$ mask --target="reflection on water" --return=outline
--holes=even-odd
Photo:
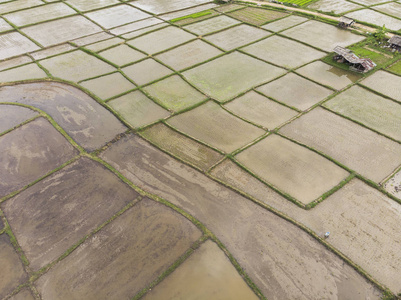
[[[361,75],[347,71],[341,69],[333,66],[333,67],[328,68],[328,70],[327,71],[339,77],[347,77],[350,81],[355,82],[362,77],[361,76]]]

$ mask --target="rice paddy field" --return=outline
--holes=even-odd
[[[347,15],[359,21],[389,28],[394,33],[401,28],[400,3],[395,1],[297,0],[289,2],[305,9],[276,4],[235,2],[225,4],[203,0],[69,0],[65,1],[12,0],[0,2],[0,299],[10,300],[99,299],[231,299],[362,299],[396,300],[401,297],[401,108],[401,54],[369,44],[373,36],[358,28],[341,29],[333,24],[333,14]],[[347,47],[362,57],[370,57],[378,66],[366,74],[356,73],[332,61],[334,46]]]

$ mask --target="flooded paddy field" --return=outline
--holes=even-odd
[[[5,300],[102,299],[235,299],[387,299],[401,292],[400,222],[401,210],[401,81],[398,68],[399,54],[388,52],[390,66],[381,64],[366,75],[332,66],[327,59],[335,46],[347,47],[368,38],[364,32],[339,29],[329,15],[313,15],[305,9],[301,15],[282,5],[278,9],[244,3],[218,4],[207,0],[65,1],[15,0],[0,3],[0,227],[0,271],[0,298]],[[386,17],[372,18],[380,27],[396,28],[399,3],[367,0],[346,1],[319,0],[310,5],[310,9],[350,15],[364,21],[364,12]]]

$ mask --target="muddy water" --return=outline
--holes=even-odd
[[[279,104],[253,91],[250,91],[244,95],[226,104],[225,107],[235,114],[255,124],[264,126],[265,128],[272,129],[290,119],[298,114],[296,111]]]
[[[84,36],[96,33],[102,31],[102,29],[89,20],[82,16],[73,16],[66,18],[43,23],[27,27],[21,30],[26,34],[38,42],[45,47],[58,44],[78,38]]]
[[[325,53],[299,43],[276,35],[268,38],[244,48],[242,50],[262,59],[280,66],[288,68],[293,68],[298,67],[319,58],[326,56]],[[301,56],[297,53],[302,53],[302,56]]]
[[[66,139],[45,119],[39,118],[0,137],[0,198],[10,193],[19,189],[44,175],[78,154],[78,151],[70,145]]]
[[[89,300],[124,299],[131,299],[142,289],[154,280],[188,250],[193,243],[203,235],[198,228],[187,219],[173,210],[152,200],[145,198],[88,239],[72,253],[39,279],[35,283],[44,300],[85,299]]]
[[[322,152],[338,161],[348,167],[376,182],[380,182],[394,171],[401,164],[401,145],[353,122],[320,108],[315,108],[314,110],[280,129],[281,133]]]
[[[330,90],[304,78],[293,73],[290,73],[282,77],[258,88],[257,91],[261,92],[267,96],[271,97],[274,99],[301,110],[305,110],[313,105],[329,96],[333,91]]]
[[[130,79],[131,79],[138,85],[143,85],[168,75],[172,73],[173,71],[161,64],[152,59],[147,59],[137,63],[121,69]]]
[[[50,20],[64,17],[68,15],[72,15],[76,14],[76,11],[67,5],[63,3],[52,3],[50,4],[12,13],[6,15],[6,18],[14,24],[18,26],[18,27]]]
[[[396,100],[401,103],[401,95],[400,91],[401,81],[401,77],[384,71],[379,71],[360,82],[364,85],[383,94]]]
[[[144,297],[143,300],[169,299],[174,300],[216,299],[223,300],[255,300],[259,299],[246,284],[228,259],[215,243],[207,241],[176,270]]]
[[[345,30],[340,29],[334,26],[324,23],[312,20],[284,31],[282,34],[329,52],[333,51],[334,47],[338,45],[344,47],[355,43],[364,39],[364,36],[357,35]]]
[[[85,14],[88,18],[92,20],[101,26],[107,29],[136,21],[152,16],[138,9],[128,5],[122,4],[124,5],[119,5],[108,8],[104,8],[104,9],[91,12]]]
[[[196,36],[189,33],[177,27],[170,26],[165,28],[152,32],[140,37],[133,39],[127,43],[147,53],[152,54],[165,50],[172,47],[186,42],[190,40],[195,38]],[[157,43],[153,42],[157,39]]]
[[[266,25],[265,25],[261,27],[270,31],[277,32],[302,23],[308,20],[308,19],[303,17],[297,16],[290,16],[285,18],[284,18],[277,21],[271,22]]]
[[[349,71],[343,70],[333,66],[324,63],[320,61],[317,61],[296,70],[296,72],[304,76],[322,84],[333,88],[339,90],[356,81],[361,78],[361,75],[356,74]]]
[[[353,86],[351,89],[347,90],[324,104],[324,106],[334,111],[364,124],[367,126],[395,139],[401,141],[401,106],[395,102],[380,96],[358,86]]]
[[[10,57],[19,55],[27,52],[36,50],[40,48],[35,44],[27,38],[19,33],[15,32],[10,32],[12,33],[7,33],[0,36],[0,60],[2,60]]]
[[[219,47],[226,51],[231,50],[250,43],[270,35],[270,32],[265,31],[261,29],[245,24],[241,24],[241,25],[233,27],[205,37],[206,40]]]
[[[193,84],[208,95],[221,102],[224,102],[245,91],[254,86],[273,79],[283,74],[285,70],[263,62],[243,54],[237,52],[233,52],[206,63],[202,65],[184,72],[183,75]]]
[[[42,60],[41,63],[53,76],[64,79],[70,81],[78,82],[85,79],[96,77],[103,74],[110,73],[116,70],[115,68],[101,60],[97,58],[82,51],[79,50]]]
[[[331,189],[350,174],[333,163],[312,151],[289,141],[276,135],[271,135],[237,155],[236,159],[259,176],[280,189],[291,195],[304,204],[307,204]]]
[[[184,27],[186,29],[196,34],[201,36],[217,31],[227,28],[240,23],[239,21],[229,17],[222,15],[223,16],[214,17],[214,18],[192,24]]]
[[[32,295],[32,294],[28,288],[24,288],[26,289],[23,289],[16,295],[8,299],[13,300],[35,300],[35,299]]]
[[[156,57],[169,66],[176,70],[180,70],[202,62],[210,59],[222,53],[223,52],[212,46],[200,40],[194,41],[161,54]]]
[[[223,157],[222,155],[208,147],[205,146],[177,132],[162,124],[157,124],[140,133],[141,135],[164,150],[169,152],[190,163],[206,171],[219,160]]]
[[[234,192],[220,185],[191,168],[180,163],[144,142],[139,138],[131,135],[121,139],[100,155],[135,184],[150,192],[157,194],[193,215],[210,229],[225,245],[268,299],[323,299],[344,297],[341,299],[378,299],[377,290],[353,269],[303,231]]]
[[[121,45],[101,52],[98,54],[110,61],[119,66],[120,66],[133,62],[137,61],[146,57],[146,55],[126,45]]]
[[[28,108],[18,106],[10,105],[0,105],[0,133],[1,133],[12,128],[25,121],[37,115],[38,115],[38,113]]]
[[[174,75],[172,76],[152,84],[144,88],[144,89],[148,94],[170,110],[176,112],[186,109],[207,99],[207,97],[195,89],[191,86],[178,75]]]
[[[117,98],[113,100],[108,102],[108,105],[114,109],[115,111],[119,113],[121,117],[133,127],[141,127],[152,123],[160,119],[168,117],[171,113],[166,110],[158,105],[146,96],[141,92],[137,90],[126,95]]]
[[[127,129],[111,113],[101,106],[89,96],[78,89],[69,85],[53,82],[46,82],[44,83],[34,83],[11,86],[4,86],[0,88],[0,98],[5,99],[10,102],[16,102],[31,105],[43,110],[51,116],[76,142],[89,151],[95,150],[114,138],[118,134],[123,132]]]
[[[347,1],[327,0],[322,0],[315,2],[308,5],[308,8],[319,10],[325,12],[332,12],[332,11],[337,14],[344,13],[344,12],[360,8],[364,7],[363,6],[353,3]]]
[[[34,63],[8,70],[0,72],[0,82],[2,83],[9,82],[26,80],[31,79],[36,79],[45,78],[48,76],[47,75],[39,66]]]
[[[245,145],[265,133],[265,131],[250,124],[232,115],[213,102],[208,102],[192,110],[176,116],[167,121],[170,125],[187,134],[211,145],[228,153],[233,151],[240,147]]]
[[[103,100],[105,100],[109,98],[123,93],[131,90],[135,89],[136,86],[129,81],[123,76],[119,72],[103,76],[95,79],[83,82],[80,85],[87,89]]]
[[[28,279],[18,255],[14,249],[7,235],[3,233],[0,237],[0,251],[1,255],[0,260],[0,268],[3,272],[0,272],[0,296],[3,300],[5,296],[13,291],[17,286],[21,284]]]
[[[169,1],[159,0],[139,0],[132,4],[139,8],[154,14],[158,14],[165,13],[177,10],[179,10],[206,3],[211,1],[208,0],[173,0]]]
[[[369,9],[365,9],[357,11],[347,14],[348,17],[358,20],[366,22],[377,25],[378,26],[383,26],[384,23],[387,29],[388,28],[392,30],[397,30],[401,29],[401,20],[397,19],[391,17],[376,11]]]
[[[56,259],[60,256],[83,237],[105,222],[138,196],[136,192],[122,182],[116,176],[101,165],[87,158],[83,158],[55,173],[2,204],[1,206],[12,229],[30,263],[32,269],[37,270]]]

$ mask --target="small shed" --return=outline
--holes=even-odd
[[[390,45],[390,47],[400,52],[401,52],[401,37],[397,35],[395,35],[389,39],[388,42]]]
[[[333,58],[336,62],[349,64],[348,65],[350,70],[358,72],[365,73],[373,69],[376,65],[371,59],[367,58],[360,58],[350,50],[342,47],[340,46],[336,46],[333,51],[336,53]]]
[[[353,19],[343,16],[341,17],[340,17],[339,21],[338,26],[342,28],[346,28],[351,26],[356,22]]]

